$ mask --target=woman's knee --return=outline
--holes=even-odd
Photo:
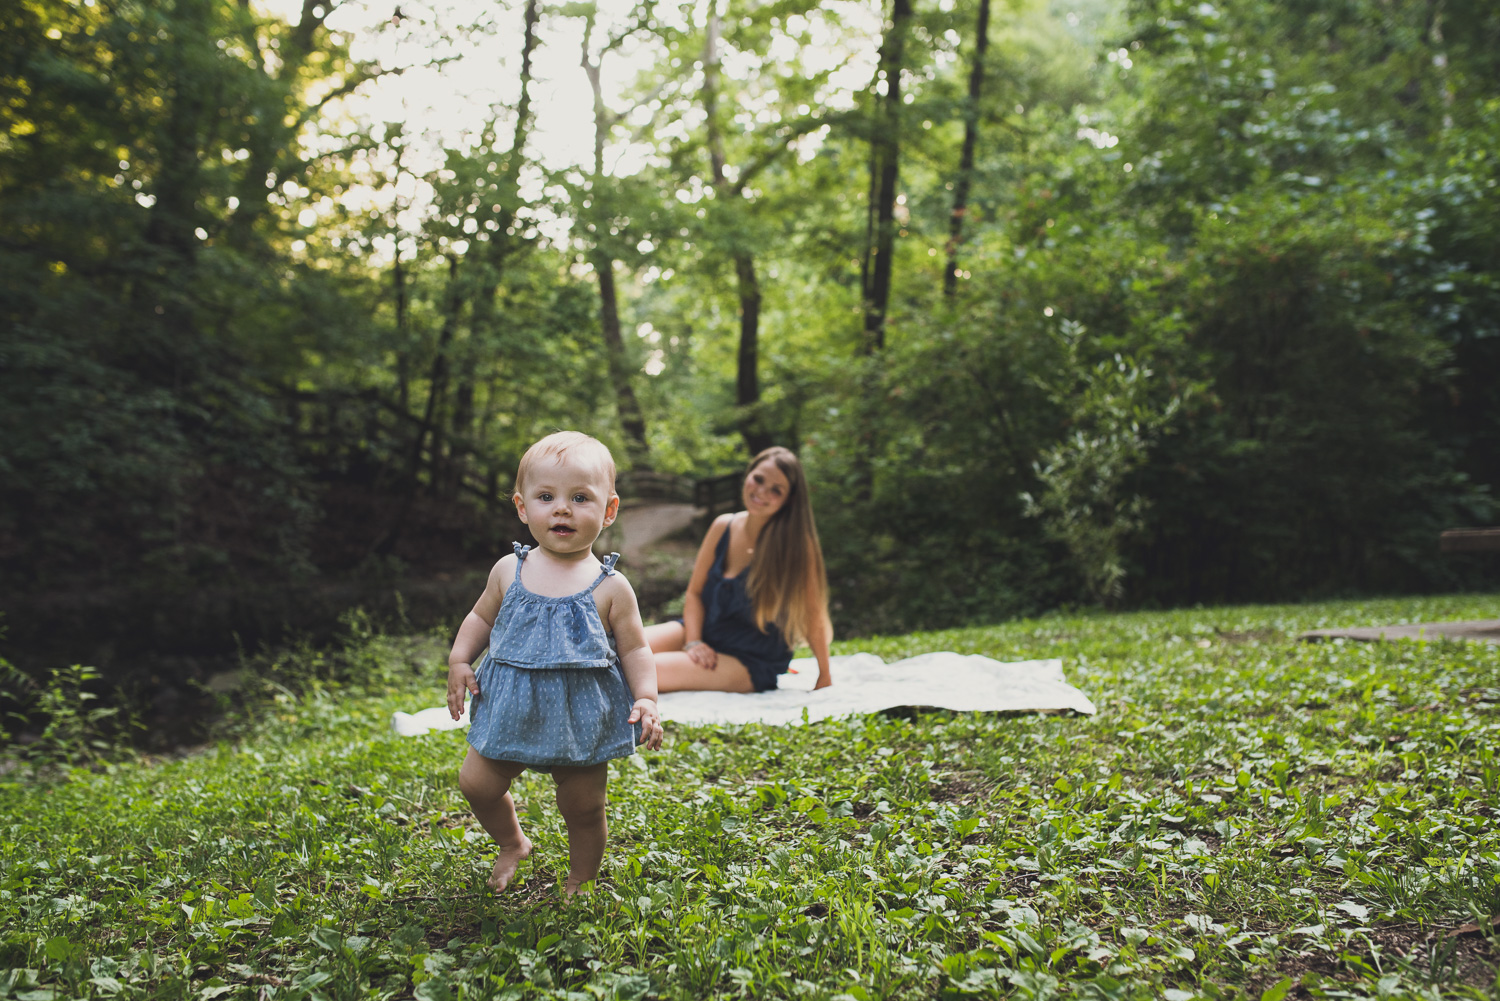
[[[685,636],[685,628],[681,622],[671,621],[645,627],[645,633],[648,644],[653,653],[659,653],[682,650]]]
[[[720,691],[738,693],[753,693],[755,689],[748,669],[737,659],[722,653],[718,655],[717,665],[713,670],[702,668],[686,654],[660,655],[656,658],[659,694],[681,691]]]

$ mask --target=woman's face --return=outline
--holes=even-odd
[[[774,461],[768,459],[761,462],[748,472],[742,488],[742,498],[747,512],[756,517],[768,519],[776,514],[786,502],[791,492],[791,486],[788,478]]]

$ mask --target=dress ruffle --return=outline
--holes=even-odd
[[[513,588],[504,600],[511,613],[503,618],[503,627],[492,630],[489,650],[492,658],[499,663],[525,669],[591,669],[611,667],[616,662],[613,637],[606,632],[589,595],[587,606],[576,600],[548,598]]]
[[[501,615],[491,633],[489,654],[497,663],[525,669],[593,669],[610,667],[617,663],[614,639],[605,628],[597,612],[592,593],[605,576],[612,575],[617,554],[611,554],[601,566],[601,577],[586,591],[558,598],[536,594],[527,589],[521,579],[528,548],[517,545],[518,560],[516,577],[504,597]]]
[[[516,762],[538,770],[558,766],[589,766],[632,754],[640,735],[638,727],[627,722],[634,701],[619,666],[609,670],[516,671],[484,657],[475,674],[480,693],[472,699],[469,742],[480,755],[491,759]]]

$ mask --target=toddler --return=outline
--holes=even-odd
[[[526,768],[552,773],[557,801],[568,831],[570,868],[565,890],[570,896],[597,877],[606,839],[607,761],[632,754],[637,743],[659,749],[663,735],[657,704],[656,670],[632,587],[614,568],[618,553],[600,563],[591,546],[617,515],[619,499],[614,490],[615,465],[606,446],[578,432],[557,432],[533,444],[520,461],[513,499],[518,513],[539,544],[536,549],[519,544],[492,568],[485,590],[461,624],[449,658],[447,703],[454,720],[461,715],[466,694],[473,696],[468,751],[459,773],[460,787],[478,820],[499,847],[489,886],[503,892],[533,845],[521,830],[509,788]]]

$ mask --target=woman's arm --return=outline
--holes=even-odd
[[[716,652],[701,641],[705,617],[705,607],[702,600],[702,591],[716,556],[716,550],[719,540],[728,529],[734,514],[725,514],[715,519],[705,536],[695,560],[693,571],[684,597],[683,616],[685,652],[700,666],[710,669],[716,666]]]
[[[815,597],[810,596],[809,620],[809,632],[807,643],[818,663],[819,675],[815,690],[831,686],[832,682],[830,670],[829,651],[831,640],[831,626],[826,605],[820,604]],[[814,596],[824,592],[818,586],[810,586],[807,594]]]
[[[831,686],[832,682],[830,668],[829,650],[830,646],[829,623],[824,614],[824,609],[816,609],[817,618],[813,619],[807,641],[818,664],[819,676],[814,690]]]

